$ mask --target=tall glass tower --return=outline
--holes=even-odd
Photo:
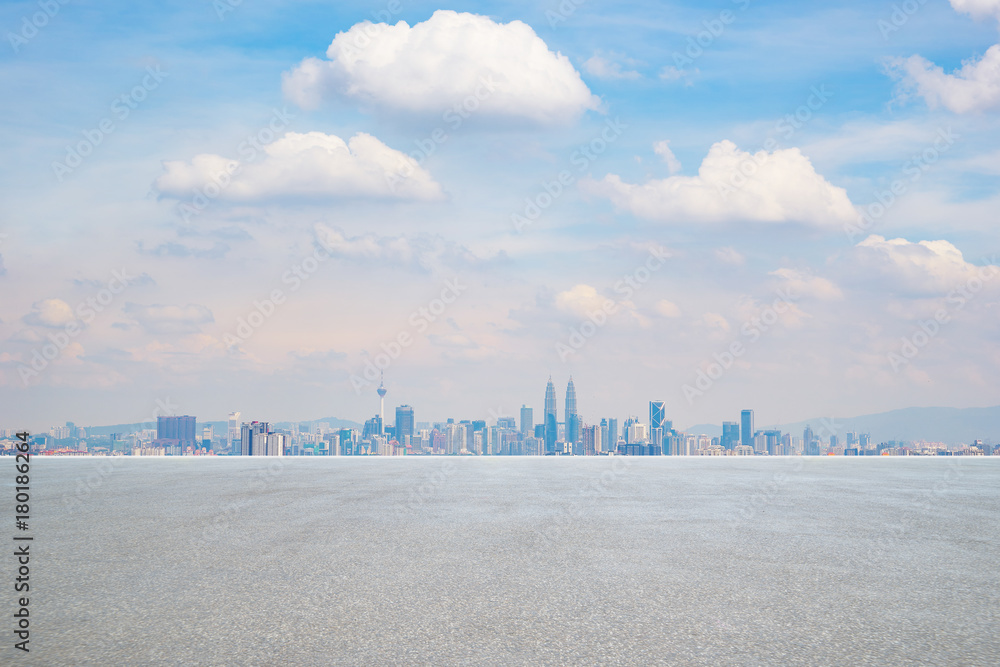
[[[554,385],[550,375],[546,388],[544,405],[545,415],[544,425],[545,427],[545,437],[546,453],[550,453],[555,451],[555,444],[557,437],[557,411]]]
[[[414,433],[414,412],[412,407],[407,405],[396,407],[395,436],[396,440],[401,444],[406,444],[405,436],[413,437]]]
[[[533,433],[533,411],[530,407],[523,405],[520,411],[520,432],[525,437],[530,437]]]
[[[663,429],[665,418],[665,405],[663,401],[650,401],[649,405],[650,423],[650,430],[657,429]]]
[[[753,447],[754,446],[753,417],[753,410],[743,410],[741,413],[741,444]]]
[[[575,387],[571,376],[567,386],[566,395],[565,414],[566,441],[573,443],[580,442],[580,427],[577,410],[577,401]]]

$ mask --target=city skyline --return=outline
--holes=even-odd
[[[606,414],[585,417],[577,409],[575,384],[571,376],[567,381],[563,420],[559,422],[554,378],[547,378],[543,401],[545,421],[534,425],[533,408],[523,403],[519,411],[520,419],[493,410],[487,419],[442,418],[417,420],[414,406],[396,405],[393,424],[384,421],[386,386],[382,375],[375,394],[378,398],[378,410],[358,429],[341,424],[331,429],[330,424],[319,419],[319,436],[327,432],[339,434],[335,441],[325,441],[324,450],[340,452],[341,442],[349,444],[353,455],[398,455],[403,452],[425,454],[431,453],[508,455],[597,454],[688,456],[715,452],[724,455],[820,455],[829,452],[855,454],[882,449],[884,444],[848,423],[824,417],[803,425],[801,438],[775,424],[757,429],[753,408],[740,410],[738,422],[722,421],[720,434],[701,432],[706,424],[676,429],[661,400],[648,400],[648,419],[644,421],[634,412],[628,413],[619,432],[617,418]],[[155,440],[135,441],[135,429],[114,435],[132,434],[132,448],[144,455],[179,455],[199,452],[259,456],[280,456],[286,453],[300,454],[299,424],[273,430],[267,420],[240,421],[241,411],[230,412],[222,430],[227,435],[215,438],[212,420],[202,422],[204,433],[196,438],[196,417],[169,415],[155,417]],[[65,427],[50,427],[46,433],[57,440],[78,439],[86,452],[87,428],[68,422]],[[982,451],[993,447],[993,423],[971,440]],[[894,448],[904,447],[909,441],[891,439]],[[3,433],[11,434],[17,429],[3,429]],[[301,432],[312,433],[312,426]]]
[[[510,411],[499,408],[489,408],[483,422],[496,424],[499,419],[514,419],[521,431],[526,418],[531,426],[543,428],[552,444],[560,434],[572,441],[582,441],[582,426],[587,423],[577,408],[575,384],[571,375],[567,380],[563,419],[559,419],[555,383],[549,375],[542,402],[543,421],[534,424],[534,407],[524,402],[520,408]],[[679,422],[674,414],[668,419],[666,404],[663,400],[649,400],[648,405],[648,419],[645,423],[651,431],[666,424],[668,430],[676,424],[688,424],[681,431],[700,428],[710,424],[720,426],[722,439],[742,441],[747,433],[756,433],[754,409],[738,409],[738,422],[726,421],[725,417],[698,423],[685,421],[683,413]],[[369,423],[380,432],[384,425],[389,426],[385,419],[385,398],[388,392],[383,373],[379,375],[379,384],[373,393],[377,396],[378,404],[376,410],[351,417],[340,414],[332,414],[325,417],[300,420],[289,420],[271,412],[271,417],[253,422],[270,423],[279,422],[288,423],[321,421],[328,418],[334,418],[361,426]],[[411,429],[418,423],[444,422],[454,417],[454,411],[435,417],[416,421],[414,407],[407,404],[394,406],[397,424],[402,414]],[[835,416],[819,416],[815,414],[801,422],[824,422],[828,424],[841,423],[836,427],[841,431],[849,427],[852,420],[873,415]],[[155,424],[176,413],[179,407],[168,400],[160,403],[153,411],[152,419],[144,422]],[[227,420],[208,419],[200,423],[228,423],[227,431],[231,437],[239,432],[242,411],[230,411]],[[638,420],[642,411],[631,408],[609,419],[616,424],[623,415],[627,423]],[[774,428],[791,422],[787,420],[773,419],[764,421],[765,427]],[[34,433],[44,433],[55,427],[50,424],[41,428],[27,429]],[[0,423],[0,428],[11,432],[25,430],[23,426],[16,428]],[[571,417],[576,418],[575,431],[568,431]],[[101,427],[101,424],[88,424],[88,427]],[[601,421],[608,419],[605,409]],[[67,424],[76,424],[75,420],[65,420]],[[733,434],[727,435],[727,429],[731,426]],[[137,423],[124,420],[120,424]],[[945,406],[930,406],[941,410]],[[184,428],[194,429],[194,423]]]

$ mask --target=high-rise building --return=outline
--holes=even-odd
[[[810,456],[816,456],[820,455],[820,451],[819,442],[810,426],[808,424],[803,431],[803,446],[804,454]]]
[[[254,455],[273,456],[283,456],[286,447],[288,443],[288,436],[283,433],[271,433],[266,435],[266,444],[263,452]]]
[[[516,421],[514,417],[510,416],[503,417],[497,417],[496,427],[501,429],[516,430]],[[482,422],[484,426],[485,426],[485,422]],[[480,422],[474,422],[475,424]]]
[[[639,444],[646,443],[648,439],[646,425],[641,423],[636,420],[630,423],[627,428],[627,440],[629,444]]]
[[[525,437],[529,437],[533,435],[533,411],[530,407],[523,405],[520,411],[520,432]]]
[[[156,447],[163,447],[171,454],[180,455],[187,447],[196,448],[196,418],[192,416],[184,416],[158,416],[157,421],[157,428]]]
[[[228,414],[228,427],[227,438],[230,453],[235,454],[239,454],[239,446],[241,430],[239,421],[241,414],[238,410]]]
[[[733,450],[740,442],[740,425],[736,422],[723,422],[722,427],[722,434],[720,443],[724,450]]]
[[[374,417],[366,421],[364,425],[361,437],[362,440],[368,440],[374,437],[380,437],[384,432],[382,419],[380,415],[375,415]]]
[[[663,429],[665,418],[665,405],[663,401],[650,401],[649,406],[649,426],[651,431],[654,429]]]
[[[607,420],[608,426],[608,430],[607,447],[609,451],[615,451],[619,437],[618,422],[617,418],[610,418]]]
[[[603,442],[602,441],[602,427],[596,426],[583,427],[581,432],[582,448],[583,455],[592,456],[602,453]]]
[[[240,447],[237,453],[244,456],[263,455],[263,449],[266,445],[267,436],[270,431],[268,422],[262,422],[254,421],[249,423],[243,423],[241,427]]]
[[[763,433],[765,440],[765,449],[769,455],[780,455],[781,438],[782,434],[780,430],[765,430]]]
[[[356,436],[357,432],[353,429],[347,428],[341,428],[339,432],[340,450],[341,455],[354,455],[355,453]]]
[[[661,428],[649,429],[649,445],[656,448],[656,455],[659,455],[662,451],[662,445],[664,438],[663,429]]]
[[[407,405],[396,407],[395,430],[395,438],[400,444],[405,444],[407,435],[412,438],[414,432],[414,412],[413,408]]]
[[[554,385],[550,375],[546,388],[544,404],[545,416],[544,424],[545,428],[544,438],[545,436],[546,453],[554,453],[558,432],[557,409]]]
[[[741,413],[741,432],[740,439],[742,444],[750,446],[754,446],[754,437],[753,410],[743,410]]]
[[[566,400],[564,408],[565,415],[566,441],[572,443],[576,443],[580,442],[580,424],[578,419],[577,400],[575,386],[571,376],[567,384],[566,396]]]

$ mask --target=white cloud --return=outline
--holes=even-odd
[[[880,289],[888,289],[897,295],[916,296],[942,295],[967,284],[971,280],[982,280],[981,268],[966,261],[958,248],[944,240],[912,242],[902,238],[889,239],[876,235],[872,235],[856,245],[849,254],[843,270],[855,280],[865,283],[873,283]],[[1000,270],[993,268],[986,271],[994,277]]]
[[[666,164],[671,175],[675,174],[681,170],[681,164],[670,148],[668,140],[662,140],[653,143],[654,153],[660,157]]]
[[[613,52],[606,54],[597,52],[583,63],[583,68],[590,74],[598,78],[611,80],[622,79],[632,80],[641,78],[640,72],[633,70],[623,70],[623,65],[635,66],[638,62],[634,60]]]
[[[740,253],[731,247],[725,247],[723,248],[719,248],[714,251],[714,254],[717,260],[730,265],[742,265],[745,261],[745,256]]]
[[[990,47],[979,61],[972,59],[963,62],[963,67],[951,74],[946,74],[943,69],[918,55],[903,59],[890,59],[889,64],[890,74],[901,81],[901,91],[912,91],[924,98],[930,109],[942,106],[955,113],[976,112],[1000,108],[1000,44]]]
[[[332,256],[357,261],[369,261],[430,271],[451,267],[482,264],[484,260],[465,247],[437,236],[423,234],[410,237],[404,236],[382,236],[371,234],[351,237],[338,230],[319,223],[314,228],[317,240]]]
[[[981,19],[994,16],[1000,19],[1000,0],[950,0],[951,6],[957,11],[968,14],[974,18]]]
[[[841,300],[844,296],[839,287],[829,280],[818,276],[813,276],[791,268],[781,268],[768,273],[781,279],[783,288],[788,291],[789,295],[792,299],[807,297],[828,301]]]
[[[246,164],[217,155],[205,154],[195,156],[190,163],[181,161],[164,161],[164,172],[153,185],[164,196],[187,199],[209,186],[209,195],[218,190],[218,199],[234,202],[253,202],[293,197],[320,199],[357,197],[433,200],[443,198],[440,185],[410,157],[389,147],[371,135],[359,132],[346,142],[339,137],[318,132],[290,133],[264,147],[264,156]],[[216,188],[214,184],[225,183],[228,174],[233,174],[228,186]]]
[[[133,303],[127,303],[124,309],[125,314],[131,317],[149,333],[155,334],[198,333],[203,325],[215,322],[211,311],[203,305],[191,304],[184,306],[163,305],[157,304],[146,306]]]
[[[665,317],[672,318],[676,318],[681,316],[681,312],[678,306],[673,302],[666,300],[659,300],[655,307],[656,312]]]
[[[24,316],[23,321],[28,324],[52,328],[62,327],[75,320],[71,306],[61,299],[51,298],[34,303],[31,312]]]
[[[754,155],[740,150],[731,141],[721,141],[712,146],[695,177],[674,176],[664,179],[654,179],[640,185],[624,183],[618,175],[610,174],[600,181],[586,180],[580,182],[583,192],[609,198],[618,209],[631,211],[637,217],[666,222],[708,222],[749,221],[778,223],[793,222],[819,226],[839,226],[856,220],[856,213],[844,189],[832,185],[815,171],[809,159],[796,148],[780,149],[770,154],[763,150]]]
[[[889,74],[900,81],[900,97],[904,98],[913,92],[922,97],[931,109],[942,106],[955,113],[978,112],[1000,108],[1000,44],[990,46],[980,60],[972,59],[963,61],[961,68],[950,74],[946,74],[943,69],[919,55],[914,55],[908,58],[894,58],[887,61]],[[951,6],[957,11],[968,14],[977,19],[995,17],[1000,21],[1000,0],[951,0]]]
[[[674,66],[665,66],[658,76],[662,81],[674,81],[685,80],[685,86],[689,86],[693,85],[693,77],[700,75],[700,70],[696,68],[693,70],[681,70]]]
[[[590,109],[597,110],[600,102],[589,90],[566,56],[552,52],[530,26],[518,20],[503,24],[475,14],[438,10],[427,21],[410,26],[402,21],[394,25],[359,23],[336,35],[326,52],[327,60],[308,58],[282,77],[285,95],[304,108],[316,108],[325,97],[347,98],[374,107],[399,112],[440,114],[473,96],[477,115],[523,119],[545,124],[563,123]]]
[[[713,340],[723,340],[727,337],[732,327],[724,316],[718,313],[710,312],[705,312],[702,317],[695,320],[694,325],[695,329],[700,331],[704,335]]]
[[[600,295],[594,287],[584,284],[579,284],[568,290],[558,293],[555,297],[555,304],[558,309],[566,313],[585,318],[591,313],[604,310],[610,300],[606,297]]]

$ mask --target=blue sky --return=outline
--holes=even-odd
[[[997,402],[998,279],[976,267],[997,262],[1000,82],[995,75],[1000,1],[913,2],[912,15],[894,14],[894,3],[581,3],[556,21],[559,3],[271,3],[246,0],[219,17],[220,3],[57,3],[35,35],[22,26],[41,10],[36,2],[0,6],[0,95],[1,200],[0,427],[145,420],[161,399],[208,421],[235,409],[258,419],[366,418],[378,405],[363,369],[403,333],[412,340],[385,367],[390,404],[410,403],[421,421],[515,413],[523,402],[540,409],[545,379],[574,376],[584,420],[643,413],[650,399],[665,400],[675,424],[720,422],[751,406],[763,425],[823,415],[847,416],[913,405],[984,406]],[[183,206],[232,160],[242,160],[239,173],[201,213],[185,216]],[[235,341],[238,324],[277,289],[284,299],[251,335]],[[135,278],[87,322],[79,313],[122,270]],[[557,181],[567,172],[559,195],[519,232],[511,221]],[[474,97],[483,76],[499,81],[456,126],[445,111]],[[420,315],[456,277],[465,287],[433,322]],[[344,50],[382,10],[393,17],[357,55]],[[631,295],[616,287],[624,276],[643,275],[652,249],[666,256]],[[55,168],[89,133],[101,141],[71,170]],[[297,286],[288,274],[318,249],[329,256]],[[862,230],[856,220],[895,185],[891,204]],[[409,153],[419,159],[398,190],[386,186]],[[266,139],[250,160],[239,148],[249,135]],[[780,313],[768,312],[789,289],[794,295]],[[745,350],[725,363],[733,343]],[[702,32],[702,51],[687,51]],[[796,128],[781,120],[799,111]],[[766,330],[752,322],[776,316]],[[581,159],[588,144],[602,151]]]

